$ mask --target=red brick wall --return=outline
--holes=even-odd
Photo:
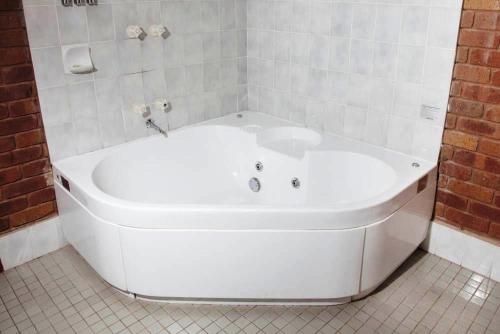
[[[500,49],[500,0],[466,0],[464,4],[453,80],[450,95],[450,106],[446,121],[439,171],[440,172],[436,207],[436,216],[440,219],[464,229],[495,238],[500,240]]]
[[[5,232],[56,213],[56,206],[52,184],[51,166],[49,160],[37,95],[24,21],[24,16],[20,0],[0,0],[0,233]]]

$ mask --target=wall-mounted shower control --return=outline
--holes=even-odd
[[[147,35],[143,28],[137,25],[131,25],[126,28],[126,33],[128,37],[134,39],[138,39],[143,40]]]
[[[155,98],[154,105],[155,109],[158,110],[162,111],[166,113],[170,112],[172,108],[171,103],[164,98],[157,98],[156,100]]]
[[[151,114],[151,111],[149,106],[145,104],[134,104],[132,108],[135,113],[139,114],[144,118],[149,118]]]
[[[168,36],[168,31],[165,26],[158,24],[156,25],[151,25],[148,30],[150,36],[155,37],[167,38]]]

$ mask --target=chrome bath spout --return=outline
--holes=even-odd
[[[161,134],[166,137],[168,137],[168,135],[167,131],[163,130],[162,128],[155,124],[155,122],[151,119],[147,119],[146,122],[146,126],[147,128],[151,128],[157,131]]]

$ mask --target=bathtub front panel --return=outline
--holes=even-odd
[[[359,290],[364,234],[364,229],[324,231],[249,230],[245,231],[225,230],[214,231],[202,230],[161,230],[125,228],[120,229],[127,280],[130,290],[140,295],[178,299],[183,298],[291,300],[312,300],[342,298],[356,294]]]
[[[429,175],[429,185],[408,203],[386,220],[380,223],[371,225],[366,228],[366,233],[361,280],[361,293],[369,291],[376,287],[401,265],[407,258],[420,244],[425,239],[433,210],[437,173],[435,171]]]
[[[98,273],[108,282],[119,289],[128,290],[124,274],[122,256],[118,229],[120,228],[115,224],[109,223],[93,215],[58,183],[55,183],[55,187],[60,218],[64,235],[67,240],[92,267]]]

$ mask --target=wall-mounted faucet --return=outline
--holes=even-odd
[[[157,98],[152,105],[144,104],[135,104],[133,107],[134,112],[138,113],[146,120],[145,124],[147,128],[150,128],[155,130],[166,137],[168,137],[167,131],[158,126],[151,117],[151,106],[154,106],[155,109],[162,111],[166,113],[170,112],[171,108],[171,104],[164,98]],[[167,128],[168,130],[168,122],[167,124]]]
[[[155,124],[155,123],[151,118],[146,120],[146,126],[147,128],[151,128],[157,131],[161,134],[166,137],[168,137],[168,135],[167,131],[163,130],[162,128]]]

